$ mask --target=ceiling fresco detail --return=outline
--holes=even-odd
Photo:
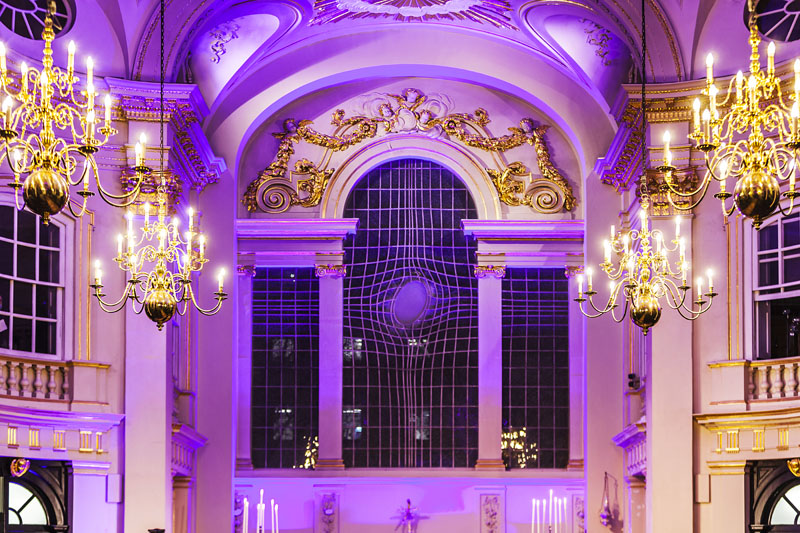
[[[452,21],[470,21],[483,24],[488,24],[501,28],[517,30],[509,15],[511,7],[507,0],[315,0],[315,16],[310,25],[317,25],[349,19],[378,18],[389,18],[401,21],[445,20]]]

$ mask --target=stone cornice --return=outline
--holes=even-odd
[[[239,238],[254,239],[282,239],[291,238],[300,240],[343,239],[349,234],[355,233],[358,223],[358,219],[283,219],[279,220],[271,219],[241,219],[236,221],[236,233]]]
[[[462,225],[465,235],[474,237],[480,240],[514,240],[547,241],[566,241],[583,242],[584,222],[580,220],[574,221],[544,221],[522,220],[486,220],[464,219]]]
[[[170,83],[165,85],[165,117],[172,136],[172,150],[175,166],[180,168],[185,184],[188,188],[202,191],[207,185],[216,183],[227,168],[223,159],[215,156],[202,129],[202,121],[209,111],[196,85]],[[109,78],[106,81],[113,96],[118,101],[122,114],[122,121],[159,122],[159,84]]]
[[[12,405],[0,405],[0,423],[39,427],[49,427],[57,429],[74,430],[88,430],[98,432],[106,432],[119,425],[125,415],[115,414],[66,411],[53,411],[11,406]]]

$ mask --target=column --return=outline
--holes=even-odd
[[[346,267],[340,264],[334,265],[316,265],[316,274],[319,279],[319,409],[318,417],[319,449],[316,470],[344,469],[342,454],[343,353],[343,278],[346,273]]]
[[[502,374],[503,370],[502,349],[502,280],[505,275],[506,267],[497,265],[480,265],[475,267],[475,275],[478,280],[478,421],[479,425],[478,444],[478,458],[475,469],[504,470],[501,445],[502,431]]]
[[[586,347],[584,342],[582,313],[573,300],[578,297],[577,284],[572,278],[584,271],[584,266],[568,266],[564,272],[569,281],[568,289],[569,305],[568,311],[569,329],[569,424],[569,461],[567,466],[568,470],[582,471],[584,466],[584,437],[583,410],[584,372],[585,361],[584,356]]]
[[[251,452],[251,401],[252,387],[251,383],[252,369],[252,293],[253,285],[252,281],[255,274],[255,267],[251,265],[238,265],[237,270],[237,286],[239,298],[238,342],[237,373],[237,413],[236,470],[253,470]]]
[[[674,533],[693,531],[693,364],[692,357],[693,323],[684,319],[675,311],[666,307],[663,302],[664,308],[658,324],[650,330],[651,346],[646,389],[647,446],[647,488],[646,501],[648,533]],[[652,222],[654,229],[661,229],[665,235],[674,234],[674,219],[654,218]],[[692,235],[690,219],[685,218],[682,233],[687,239]],[[691,242],[687,242],[687,261],[694,266],[690,256]],[[693,291],[689,296],[694,298]]]
[[[168,361],[167,331],[158,331],[155,324],[144,315],[136,315],[129,306],[125,311],[125,399],[124,440],[124,531],[146,531],[151,528],[164,528],[171,532],[172,520],[172,498],[171,455],[173,387],[171,371]]]
[[[193,518],[193,493],[194,481],[192,477],[188,476],[175,476],[173,480],[173,533],[193,533],[194,529]]]

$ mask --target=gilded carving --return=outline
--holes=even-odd
[[[153,170],[150,174],[146,175],[142,180],[140,191],[135,200],[130,207],[136,214],[144,214],[144,204],[148,203],[152,205],[157,204],[157,188],[162,179],[161,174],[158,170]],[[174,213],[176,205],[179,205],[182,191],[182,178],[176,173],[168,169],[163,174],[163,180],[166,188],[167,196],[168,209],[170,213]],[[126,193],[134,188],[138,184],[138,179],[134,170],[129,168],[124,168],[120,176],[120,181],[122,189]]]
[[[12,476],[16,478],[23,476],[29,470],[30,466],[30,461],[25,458],[16,458],[11,462],[10,469]]]
[[[601,58],[601,61],[604,66],[610,66],[611,62],[609,55],[610,51],[609,46],[609,42],[612,38],[609,30],[591,20],[583,19],[582,21],[586,26],[583,31],[587,34],[587,44],[595,46],[595,55]]]
[[[656,216],[665,216],[679,214],[688,212],[693,196],[680,196],[672,194],[666,184],[668,178],[674,188],[680,191],[696,190],[699,180],[696,166],[689,166],[670,173],[669,177],[663,172],[653,169],[648,169],[646,173],[647,177],[646,189],[651,201],[651,215]],[[637,195],[641,195],[641,187],[637,187],[636,191]]]
[[[213,56],[211,59],[212,62],[217,64],[221,61],[221,57],[227,52],[225,45],[235,39],[239,38],[238,31],[240,27],[236,22],[232,22],[228,23],[225,23],[217,27],[210,31],[210,35],[214,40],[210,46]]]
[[[585,269],[583,265],[578,265],[574,266],[565,266],[565,277],[570,279],[580,274],[583,274]]]
[[[316,276],[322,278],[343,278],[346,274],[346,265],[317,265],[315,268]]]
[[[499,170],[487,169],[502,202],[511,206],[526,205],[539,212],[550,213],[574,209],[575,201],[571,186],[551,161],[546,136],[549,125],[536,125],[532,119],[522,119],[517,127],[508,128],[509,134],[493,137],[486,128],[490,121],[487,110],[479,108],[472,113],[451,113],[452,102],[448,97],[436,94],[426,95],[417,89],[409,88],[398,94],[373,93],[362,98],[362,113],[348,117],[341,108],[333,113],[331,123],[335,128],[331,135],[315,130],[312,120],[285,119],[282,132],[272,134],[280,141],[274,160],[249,184],[242,201],[249,211],[261,210],[272,213],[281,213],[293,206],[312,207],[319,205],[335,169],[327,167],[332,152],[344,151],[377,136],[380,132],[397,134],[416,132],[435,137],[446,137],[456,140],[469,147],[497,154],[525,145],[533,146],[541,176],[534,179],[523,162],[511,162]],[[295,155],[295,145],[306,143],[324,148],[326,152],[319,164],[303,158],[295,162],[293,171],[289,172],[291,158]],[[530,176],[530,183],[527,188],[520,178]],[[295,175],[304,177],[293,184],[291,178]]]
[[[476,278],[480,279],[490,277],[501,279],[505,277],[506,269],[505,265],[479,265],[474,267],[474,274]]]
[[[500,533],[500,500],[498,495],[482,495],[481,509],[482,521],[481,533]]]
[[[323,533],[335,533],[337,530],[336,524],[337,520],[336,513],[336,494],[334,493],[323,494],[321,501],[321,514],[320,519],[322,523],[322,529]]]

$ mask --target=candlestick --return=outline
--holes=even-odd
[[[774,76],[774,69],[775,71],[774,61],[775,51],[776,47],[774,42],[770,42],[767,49],[768,55],[768,62],[767,75],[770,77]]]
[[[711,114],[708,108],[703,110],[702,119],[704,127],[703,135],[707,142],[711,142],[710,122]]]
[[[94,133],[95,113],[94,109],[90,109],[87,113],[86,122],[87,120],[86,133],[86,144],[88,144],[92,141],[94,137]]]
[[[94,264],[95,266],[95,284],[97,285],[101,285],[102,272],[101,268],[101,264],[99,260],[96,260]]]
[[[86,79],[87,88],[93,86],[93,60],[91,57],[87,57],[86,65],[87,69],[87,81]]]
[[[706,61],[707,83],[709,86],[714,82],[713,75],[713,66],[714,58],[712,52],[707,55]]]
[[[611,240],[614,241],[616,237],[616,233],[615,226],[613,225],[611,225],[611,229],[610,233],[611,237]]]
[[[271,533],[275,533],[275,504],[274,499],[271,499]]]
[[[582,274],[579,274],[577,279],[578,279],[579,298],[582,298],[584,277]]]
[[[275,533],[279,533],[279,519],[278,508],[278,504],[275,504]]]
[[[716,113],[716,98],[719,91],[715,84],[709,87],[709,98],[711,115],[714,116]]]
[[[111,117],[111,106],[112,100],[110,94],[107,94],[104,99],[105,109],[104,124],[107,129],[110,125]]]
[[[750,103],[750,108],[754,113],[758,106],[757,97],[757,81],[755,76],[751,75],[748,80],[748,87]]]
[[[610,262],[611,254],[611,244],[608,240],[604,240],[603,242],[604,252],[604,259],[605,263],[609,263]]]
[[[699,277],[698,277],[696,285],[696,293],[697,299],[698,301],[702,299],[702,291],[703,279]]]
[[[724,193],[726,190],[726,185],[728,170],[728,165],[727,160],[723,159],[720,163],[720,191]]]
[[[204,257],[205,241],[205,237],[206,236],[202,235],[199,238],[199,254],[201,261]]]
[[[552,525],[553,513],[553,493],[552,489],[550,489],[549,494],[549,506],[548,504],[549,512],[549,518],[548,522]]]
[[[743,90],[744,76],[741,70],[737,72],[736,79],[736,92],[737,104],[741,104],[742,102]]]
[[[593,270],[590,268],[586,270],[587,278],[587,292],[592,292],[592,286],[593,286],[592,282]]]
[[[695,98],[693,102],[693,116],[694,130],[695,134],[700,133],[701,127],[700,116],[700,112],[701,104],[699,98]]]
[[[121,259],[122,255],[123,241],[123,236],[122,234],[118,234],[117,239],[117,259]]]
[[[222,293],[223,291],[223,282],[225,273],[225,269],[224,268],[219,270],[218,277],[218,292]]]
[[[70,41],[68,45],[68,67],[67,67],[69,82],[71,85],[74,75],[74,59],[76,48],[74,41]]]
[[[3,82],[4,84],[6,76],[7,70],[6,48],[4,44],[0,42],[0,75],[2,75]]]
[[[249,501],[245,496],[243,503],[243,509],[242,532],[244,533],[248,533],[249,529]]]
[[[265,505],[263,502],[263,489],[260,489],[260,501],[257,505],[257,533],[263,533],[265,525],[264,521],[265,517],[264,515],[265,509]]]
[[[4,125],[5,129],[12,129],[12,101],[10,96],[6,96],[4,100],[2,105],[2,109],[4,116]]]

